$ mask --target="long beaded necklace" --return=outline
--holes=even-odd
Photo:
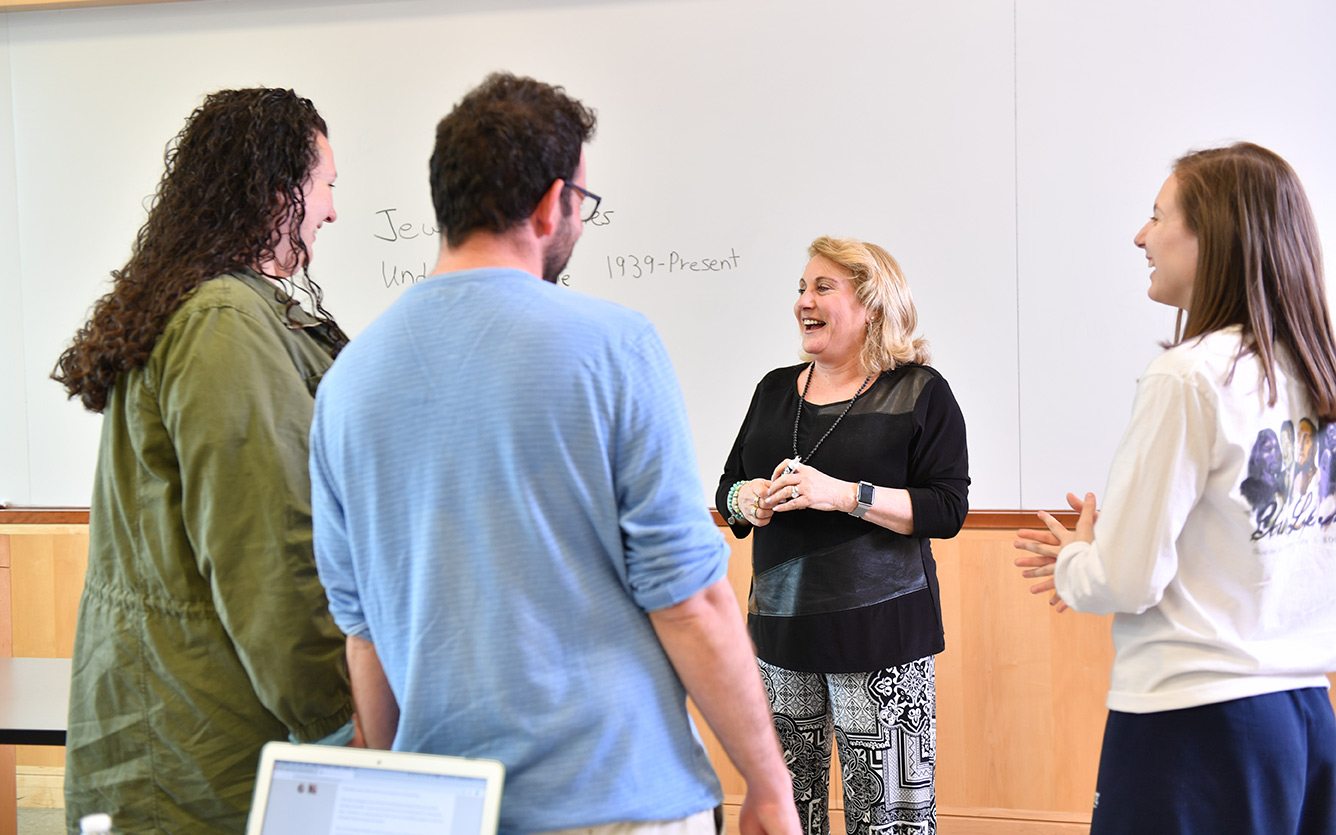
[[[798,452],[798,429],[803,405],[815,372],[815,362],[808,367],[808,377],[799,400],[795,417],[792,439],[794,464],[801,461],[808,461],[843,418],[849,412],[859,396],[864,392],[872,378],[871,373],[866,377],[843,411],[805,456],[799,457]]]

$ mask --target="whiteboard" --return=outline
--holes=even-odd
[[[0,394],[0,468],[0,504],[12,497],[25,496],[29,478],[26,387],[25,381],[23,309],[21,291],[18,244],[18,215],[14,145],[13,115],[8,78],[9,56],[7,15],[0,15]]]
[[[1317,1],[1269,4],[1265,38],[1249,39],[1247,56],[1216,41],[1256,31],[1250,9],[1209,1],[1119,4],[1117,14],[1063,1],[941,3],[761,0],[629,2],[383,2],[200,0],[190,3],[0,15],[9,39],[0,84],[13,90],[0,141],[0,221],[4,221],[7,161],[18,222],[0,225],[17,242],[18,274],[4,277],[5,299],[21,297],[22,408],[5,410],[0,500],[37,505],[87,505],[99,426],[45,377],[113,269],[122,264],[161,170],[163,146],[206,91],[233,86],[290,86],[314,100],[328,121],[339,174],[336,223],[322,230],[311,272],[326,290],[326,305],[353,336],[435,262],[437,245],[425,172],[436,121],[489,71],[502,68],[557,83],[598,110],[601,124],[588,156],[590,189],[604,196],[602,226],[588,225],[567,271],[569,287],[644,311],[660,331],[683,385],[707,503],[756,381],[770,368],[798,361],[792,305],[808,242],[818,234],[854,235],[886,246],[906,269],[937,366],[951,383],[969,424],[973,508],[1054,507],[1066,490],[1100,489],[1141,368],[1171,331],[1172,317],[1145,299],[1145,259],[1130,244],[1172,159],[1189,146],[1240,135],[1269,144],[1296,164],[1313,198],[1326,240],[1336,209],[1336,165],[1316,152],[1332,117],[1291,103],[1331,101],[1333,67],[1315,33],[1335,31],[1336,13]],[[1288,90],[1239,100],[1243,75],[1256,91]]]
[[[1336,58],[1329,41],[1336,28],[1336,5],[1322,0],[1286,0],[1277,3],[1120,0],[1117,4],[1018,3],[1017,56],[1018,309],[1023,507],[1065,507],[1064,492],[1102,491],[1111,457],[1128,419],[1136,378],[1173,333],[1175,310],[1147,301],[1148,275],[1143,253],[1130,242],[1151,213],[1153,201],[1174,159],[1188,150],[1246,140],[1267,146],[1287,159],[1303,181],[1328,248],[1336,241],[1336,161],[1329,142],[1336,122],[1327,104],[1336,96]],[[1328,260],[1328,294],[1333,291]]]

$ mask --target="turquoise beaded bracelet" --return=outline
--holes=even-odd
[[[726,507],[730,514],[727,522],[731,525],[743,523],[747,521],[738,503],[738,496],[742,487],[748,482],[744,481],[737,481],[730,489],[726,503]]]

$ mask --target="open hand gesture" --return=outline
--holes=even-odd
[[[1015,558],[1015,565],[1024,569],[1023,576],[1027,578],[1046,578],[1030,587],[1031,594],[1052,592],[1049,603],[1061,613],[1069,608],[1056,592],[1054,577],[1057,555],[1065,546],[1074,541],[1093,542],[1093,527],[1098,515],[1094,493],[1087,493],[1083,500],[1068,492],[1067,497],[1068,504],[1081,514],[1073,531],[1069,531],[1055,518],[1046,511],[1039,511],[1038,516],[1048,529],[1044,530],[1021,529],[1017,531],[1017,540],[1013,542],[1014,548],[1034,554]]]

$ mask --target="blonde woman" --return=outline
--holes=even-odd
[[[716,503],[740,538],[755,532],[749,627],[794,784],[795,798],[808,835],[828,832],[828,776],[832,739],[838,739],[849,833],[866,833],[905,823],[935,833],[935,694],[933,656],[944,648],[937,579],[929,538],[954,536],[966,516],[969,479],[964,419],[946,381],[930,366],[927,342],[915,334],[917,317],[909,287],[895,260],[881,247],[854,240],[823,237],[812,242],[794,308],[805,363],[772,370],[759,383],[720,480]]]

